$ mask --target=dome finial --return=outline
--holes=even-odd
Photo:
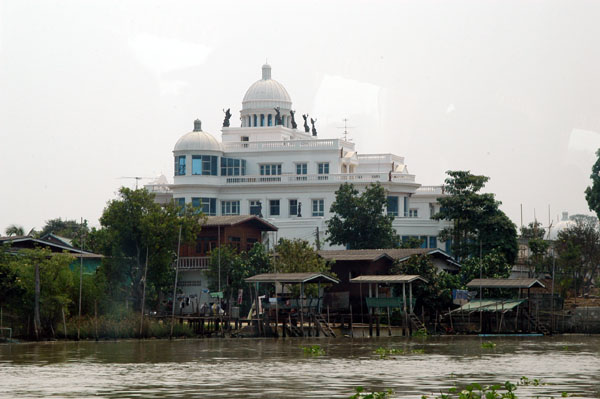
[[[202,131],[201,124],[202,124],[201,120],[197,119],[194,122],[194,132],[197,132]]]
[[[270,80],[271,78],[271,66],[267,63],[262,66],[262,80]]]

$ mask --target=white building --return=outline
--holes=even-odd
[[[174,149],[174,184],[152,184],[145,187],[157,194],[157,201],[174,200],[182,205],[189,203],[201,207],[207,215],[259,214],[279,228],[278,237],[305,239],[312,242],[318,229],[322,239],[326,231],[325,221],[331,216],[329,209],[335,198],[335,192],[343,182],[353,183],[359,190],[374,182],[380,182],[388,192],[388,211],[396,216],[393,225],[403,239],[413,236],[424,238],[426,247],[447,249],[445,244],[436,238],[446,223],[433,220],[429,217],[440,209],[436,199],[443,194],[441,186],[425,187],[416,182],[415,176],[409,173],[403,157],[392,154],[358,154],[354,143],[335,138],[322,138],[305,131],[304,122],[297,114],[295,129],[291,98],[283,85],[271,78],[271,66],[263,65],[261,79],[251,85],[244,96],[240,113],[241,127],[222,127],[222,143],[209,133],[202,131],[201,122],[196,119],[193,131],[183,135],[176,143]],[[276,107],[281,115],[278,120]]]

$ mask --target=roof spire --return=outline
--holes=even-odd
[[[269,64],[265,63],[262,67],[262,80],[270,80],[271,78],[271,67]]]
[[[197,119],[194,122],[194,132],[197,132],[202,131],[201,126],[202,123],[201,120]]]

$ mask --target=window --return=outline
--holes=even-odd
[[[280,200],[270,200],[269,203],[269,215],[272,216],[279,216],[280,214]]]
[[[175,198],[174,200],[176,204],[179,208],[179,214],[180,216],[183,215],[185,208],[185,198]]]
[[[273,124],[272,115],[270,114],[268,114],[268,126],[272,126]]]
[[[195,207],[200,207],[203,213],[208,216],[216,216],[216,198],[209,198],[206,197],[202,198],[192,198],[192,205]]]
[[[429,248],[437,248],[437,237],[435,236],[430,236],[429,239]]]
[[[428,237],[426,236],[421,236],[417,238],[421,241],[421,248],[427,248],[427,241]]]
[[[175,165],[174,169],[175,173],[174,172],[175,176],[184,176],[186,173],[186,157],[184,156],[175,156]]]
[[[317,200],[312,200],[312,215],[313,217],[324,216],[324,200],[322,199],[315,199]]]
[[[408,197],[403,197],[403,211],[404,217],[408,217]]]
[[[299,175],[307,175],[307,163],[297,163],[296,166],[296,174]],[[307,177],[305,176],[298,176],[297,175],[296,180],[307,180]]]
[[[240,237],[233,237],[229,236],[228,239],[230,246],[236,248],[239,252],[241,248],[241,241]]]
[[[388,196],[387,199],[387,214],[393,216],[398,216],[398,197],[396,196]]]
[[[240,213],[240,202],[239,200],[237,201],[221,201],[222,206],[221,213],[223,215],[239,215]]]
[[[264,114],[260,114],[260,126],[264,126],[265,120]]]
[[[325,163],[318,163],[318,174],[329,174],[329,163],[327,162],[323,162]]]
[[[327,162],[323,162],[325,163],[318,163],[318,174],[321,175],[325,175],[329,174],[329,163]],[[321,180],[326,180],[329,178],[326,176],[319,176],[318,179]]]
[[[289,202],[289,215],[292,216],[297,216],[298,214],[298,201],[295,199],[290,199]]]
[[[250,209],[249,213],[252,215],[254,215],[262,217],[262,205],[260,201],[258,200],[251,200],[250,203],[249,209]]]
[[[258,239],[254,238],[247,238],[246,241],[246,250],[249,251],[253,248],[254,244],[258,242]]]
[[[238,176],[246,174],[246,160],[235,159],[222,157],[221,160],[221,176]]]
[[[445,252],[449,254],[452,254],[452,241],[449,239],[445,241]]]
[[[277,175],[281,175],[281,164],[263,164],[261,165],[260,166],[260,175],[264,176]]]
[[[211,175],[215,176],[218,175],[217,164],[218,157],[210,155],[192,155],[192,175]]]
[[[409,210],[409,215],[407,215],[411,218],[417,218],[418,216],[418,209],[414,208]]]
[[[253,116],[253,126],[256,127],[257,125],[257,116],[255,113]]]
[[[243,142],[247,142],[249,141],[249,137],[247,136],[241,136],[241,141]]]

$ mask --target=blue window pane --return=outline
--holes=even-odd
[[[260,126],[264,126],[265,124],[265,119],[264,114],[261,114],[260,117]]]
[[[270,113],[268,116],[268,126],[272,126],[272,116]]]
[[[420,236],[419,238],[421,241],[421,248],[427,248],[427,238],[429,237],[425,236]]]
[[[387,199],[387,211],[388,215],[398,216],[398,197],[396,196],[388,196]]]
[[[429,248],[437,248],[437,237],[433,236],[430,236],[429,239]]]
[[[177,176],[182,176],[186,174],[186,157],[184,156],[176,156],[175,159],[175,173],[173,173]]]
[[[201,175],[202,173],[202,157],[197,155],[193,155],[195,156],[192,156],[192,174],[195,175]]]

